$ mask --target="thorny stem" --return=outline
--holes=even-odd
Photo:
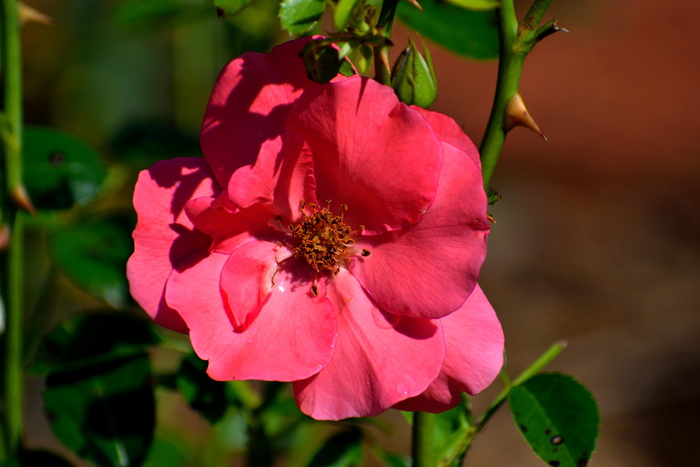
[[[3,436],[2,443],[3,449],[0,453],[0,463],[4,465],[17,456],[23,431],[22,406],[22,368],[23,348],[22,344],[23,274],[23,220],[24,212],[10,201],[22,191],[21,139],[22,129],[20,39],[20,29],[17,0],[2,0],[2,8],[0,12],[0,45],[3,94],[3,106],[0,120],[5,173],[4,175],[0,224],[7,227],[11,235],[8,251],[0,253],[0,293],[4,302],[6,313],[6,326],[3,338],[2,369],[4,376],[2,392],[3,414],[2,420]]]
[[[507,107],[511,99],[518,91],[525,57],[531,52],[535,44],[541,39],[559,30],[553,22],[539,29],[537,27],[552,0],[535,0],[522,22],[517,22],[513,0],[503,0],[500,7],[496,11],[499,33],[499,65],[496,91],[489,121],[480,148],[484,186],[487,191],[508,131],[505,125]]]
[[[513,0],[503,0],[500,7],[496,11],[499,33],[499,61],[496,91],[489,121],[480,148],[484,186],[487,192],[499,156],[506,138],[505,117],[508,103],[518,90],[525,54],[515,52],[514,48],[517,38],[518,24],[515,14]]]

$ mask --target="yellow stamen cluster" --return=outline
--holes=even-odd
[[[304,258],[315,271],[319,272],[326,270],[335,274],[339,272],[339,262],[347,260],[348,255],[345,251],[356,242],[350,236],[356,232],[343,222],[343,216],[335,216],[326,208],[314,211],[310,216],[304,212],[304,205],[302,205],[301,213],[303,221],[299,224],[291,226],[292,235],[300,240],[300,244],[294,249],[294,256]],[[317,210],[316,204],[310,203],[309,207]],[[342,209],[347,210],[347,205],[341,205]]]

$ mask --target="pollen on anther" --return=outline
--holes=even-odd
[[[302,221],[298,224],[289,226],[290,233],[301,241],[294,250],[294,256],[303,257],[316,272],[328,271],[334,274],[338,273],[340,269],[339,264],[358,254],[357,250],[351,247],[355,242],[351,235],[358,233],[343,222],[343,212],[338,216],[333,215],[328,208],[318,209],[314,203],[305,204],[302,200],[300,211]],[[316,211],[310,214],[303,210],[306,205]],[[342,209],[347,210],[347,205],[341,204]],[[331,200],[326,201],[330,207]]]

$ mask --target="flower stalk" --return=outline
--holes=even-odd
[[[1,253],[1,267],[0,291],[6,312],[6,326],[3,338],[2,369],[4,376],[2,392],[3,412],[2,423],[3,449],[0,453],[0,464],[17,456],[23,430],[22,407],[22,370],[23,348],[22,344],[23,274],[23,219],[22,204],[29,206],[22,181],[21,138],[22,131],[20,33],[19,6],[17,0],[3,0],[0,12],[1,48],[1,64],[3,91],[2,126],[0,133],[2,140],[4,175],[0,223],[10,232],[8,250]]]
[[[374,56],[375,80],[386,85],[391,86],[391,67],[389,61],[389,45],[385,43],[374,48]],[[390,39],[395,15],[399,0],[385,0],[382,5],[378,22],[377,27],[384,38]]]
[[[515,12],[513,0],[504,0],[496,11],[499,33],[499,65],[496,91],[491,113],[480,149],[484,186],[487,191],[509,128],[508,121],[508,107],[512,99],[517,96],[525,57],[531,52],[535,44],[546,36],[563,29],[557,27],[555,22],[550,22],[538,29],[539,23],[552,0],[535,0],[522,21],[518,22]]]
[[[423,412],[413,412],[412,440],[412,449],[413,467],[430,467],[433,463],[434,456],[433,447],[434,415]]]

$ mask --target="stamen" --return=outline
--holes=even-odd
[[[311,214],[307,214],[303,209],[307,205],[303,200],[300,209],[302,220],[300,224],[290,226],[289,230],[294,237],[298,238],[300,242],[293,252],[295,257],[303,257],[316,272],[328,271],[334,274],[340,273],[340,262],[347,262],[351,257],[360,255],[365,256],[369,255],[369,251],[356,249],[352,246],[355,242],[351,235],[358,234],[361,230],[352,230],[343,220],[343,214],[349,207],[345,204],[341,204],[342,211],[340,216],[334,216],[329,209],[332,200],[326,200],[327,206],[319,211],[315,203],[308,203],[308,207],[317,210]],[[316,295],[318,290],[315,282],[312,291]]]

